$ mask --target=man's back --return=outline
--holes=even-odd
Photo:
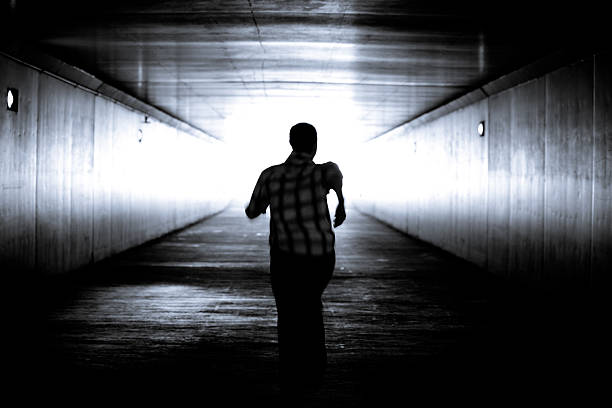
[[[326,197],[333,185],[341,182],[342,176],[338,168],[334,163],[316,164],[312,161],[311,155],[294,151],[284,163],[271,167],[263,171],[254,191],[250,206],[260,210],[270,205],[271,218],[270,227],[270,245],[281,250],[298,255],[322,255],[333,251],[335,238],[331,223]]]

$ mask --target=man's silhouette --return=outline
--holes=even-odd
[[[335,237],[330,218],[327,201],[329,190],[334,190],[338,198],[338,205],[335,212],[334,227],[341,225],[346,218],[342,190],[342,175],[337,165],[331,162],[316,165],[313,161],[317,148],[317,132],[311,124],[299,123],[290,129],[290,143],[293,150],[285,162],[268,168],[261,173],[245,213],[251,219],[264,213],[270,205],[270,267],[272,287],[278,312],[278,330],[281,371],[281,385],[284,391],[299,391],[320,384],[327,360],[322,312],[321,296],[331,278],[335,263]]]

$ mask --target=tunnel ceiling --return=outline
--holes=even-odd
[[[363,140],[373,137],[518,68],[565,47],[579,47],[590,39],[567,28],[587,17],[581,10],[537,9],[528,1],[478,3],[447,1],[260,1],[256,0],[204,1],[77,1],[43,2],[12,0],[9,5],[13,20],[19,22],[24,40],[48,53],[89,72],[110,84],[218,138],[228,140],[241,131],[227,123],[241,121],[246,137],[257,137],[261,127],[281,119],[323,121],[341,123],[354,140]]]

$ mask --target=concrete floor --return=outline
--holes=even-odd
[[[337,262],[335,274],[324,296],[329,363],[326,382],[319,392],[305,397],[304,406],[323,407],[412,405],[417,401],[503,405],[574,397],[583,403],[597,395],[605,377],[596,371],[604,366],[602,316],[587,297],[556,295],[513,287],[438,249],[410,238],[351,208],[346,223],[337,230]],[[37,297],[38,332],[30,336],[18,383],[26,389],[24,397],[80,404],[85,401],[149,403],[169,402],[178,407],[194,401],[202,406],[288,406],[279,399],[277,364],[276,313],[268,277],[267,218],[248,221],[240,208],[233,208],[193,226],[119,255],[69,277],[47,279]]]

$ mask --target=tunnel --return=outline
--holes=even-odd
[[[25,401],[81,405],[88,402],[186,405],[195,398],[203,406],[357,407],[465,403],[490,406],[564,402],[590,406],[608,391],[605,379],[612,242],[612,54],[601,3],[338,0],[63,1],[3,0],[0,50],[0,267],[3,275],[8,387]],[[252,220],[244,214],[264,170],[291,158],[290,129],[297,123],[311,123],[317,131],[315,163],[335,163],[341,172],[347,221],[333,228],[336,267],[322,298],[327,366],[321,387],[288,402],[283,395],[278,353],[277,310],[270,277],[272,207]],[[330,219],[343,204],[332,191],[326,198]]]

